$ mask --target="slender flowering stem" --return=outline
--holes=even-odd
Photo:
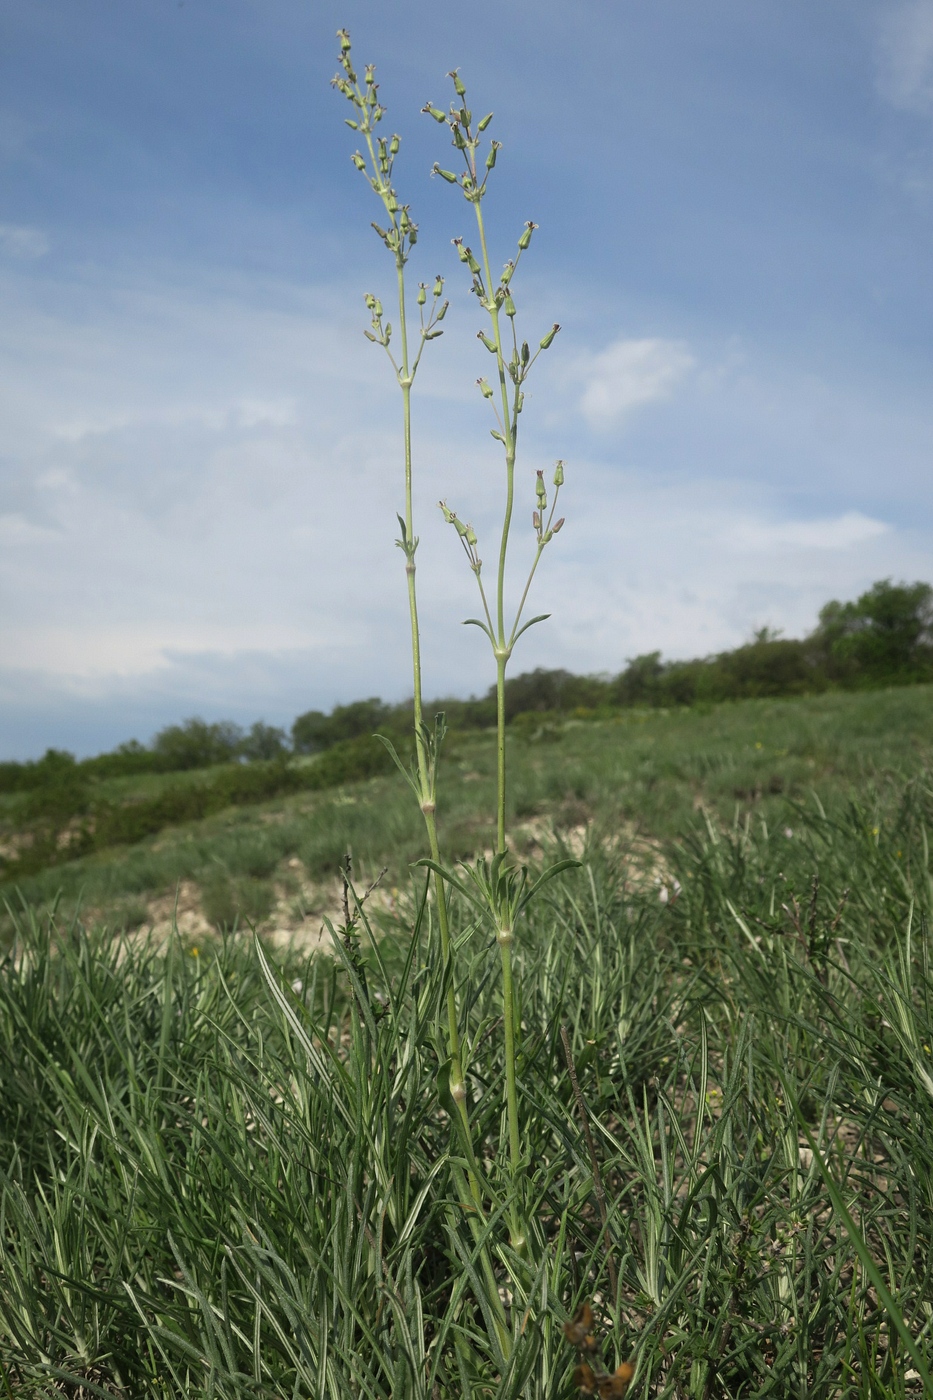
[[[424,723],[421,650],[416,581],[416,554],[419,540],[414,533],[412,479],[411,391],[426,343],[442,334],[440,323],[446,314],[447,302],[440,303],[444,280],[436,278],[427,322],[421,313],[421,342],[413,361],[410,352],[405,270],[409,254],[417,239],[417,225],[411,220],[407,206],[400,205],[391,181],[392,168],[400,143],[397,135],[388,140],[376,136],[375,128],[384,115],[372,66],[367,67],[362,87],[351,63],[349,35],[340,30],[342,76],[335,77],[334,84],[351,102],[357,115],[347,123],[363,136],[369,160],[356,152],[352,162],[368,179],[383,205],[388,227],[373,226],[395,259],[399,322],[399,361],[390,350],[392,330],[376,297],[365,298],[373,318],[367,338],[383,346],[391,362],[401,390],[403,406],[404,518],[399,517],[403,537],[397,542],[404,553],[410,621],[413,686],[413,714],[416,764],[411,778],[424,820],[432,864],[439,868],[440,852],[436,821],[438,748],[443,732],[438,724],[432,737]],[[450,1095],[456,1107],[457,1126],[467,1164],[467,1178],[473,1209],[470,1216],[476,1238],[482,1239],[483,1190],[473,1148],[461,1051],[446,888],[443,878],[435,868],[434,885],[441,956],[446,970],[446,1005]],[[488,1251],[484,1243],[480,1258],[497,1318],[500,1345],[507,1349],[508,1334]],[[427,294],[422,284],[417,295],[420,309],[426,304]]]
[[[513,1247],[523,1252],[527,1244],[522,1201],[522,1157],[518,1118],[517,1045],[518,1024],[511,949],[514,935],[514,884],[509,878],[507,837],[506,672],[513,649],[522,632],[542,618],[520,623],[542,551],[564,523],[554,521],[557,493],[563,481],[563,464],[558,462],[554,477],[555,495],[545,524],[547,493],[541,472],[537,473],[536,508],[532,516],[537,539],[535,555],[511,625],[507,625],[506,571],[515,504],[515,474],[519,419],[523,406],[525,381],[538,355],[549,347],[560,327],[554,324],[533,355],[526,341],[519,344],[515,323],[516,309],[510,287],[522,253],[528,248],[535,225],[528,222],[520,238],[516,258],[507,264],[497,285],[493,278],[482,202],[500,145],[492,140],[482,173],[476,159],[482,133],[491,121],[491,113],[474,127],[462,81],[456,71],[450,75],[457,95],[448,114],[428,103],[423,111],[450,129],[453,144],[462,156],[464,169],[458,174],[435,165],[435,173],[459,188],[475,212],[479,257],[460,238],[453,240],[459,257],[472,274],[472,290],[489,318],[489,334],[482,330],[478,337],[496,360],[497,391],[483,377],[477,381],[483,395],[493,406],[497,425],[491,434],[502,445],[505,467],[505,499],[498,549],[495,599],[490,610],[482,578],[475,533],[442,501],[445,519],[455,526],[478,582],[485,620],[472,619],[488,636],[496,665],[497,741],[496,856],[486,884],[485,897],[493,919],[501,955],[508,1145],[511,1189],[511,1230]],[[511,355],[505,344],[503,316],[510,322]]]

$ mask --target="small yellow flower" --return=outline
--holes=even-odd
[[[190,951],[192,956],[196,958],[199,957],[199,950],[197,946],[193,946]]]
[[[761,741],[756,741],[755,743],[755,747],[758,751],[759,750],[763,748],[763,745]]]

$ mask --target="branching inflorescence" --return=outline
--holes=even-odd
[[[460,876],[442,864],[437,831],[437,766],[445,726],[440,714],[429,729],[423,714],[421,646],[416,589],[417,536],[414,531],[412,500],[411,390],[427,343],[439,337],[448,308],[442,276],[417,286],[418,340],[412,349],[406,291],[406,264],[417,241],[418,227],[396,192],[392,176],[401,138],[380,136],[377,129],[385,115],[372,66],[366,66],[362,80],[353,68],[349,35],[340,30],[340,70],[333,83],[355,109],[347,124],[362,136],[365,148],[352,154],[353,164],[368,180],[383,209],[381,221],[372,225],[396,264],[398,336],[378,297],[371,293],[364,299],[372,321],[366,337],[386,351],[402,394],[405,501],[397,544],[405,555],[413,666],[415,762],[409,769],[388,745],[418,800],[425,822],[430,854],[421,862],[433,872],[440,950],[446,973],[447,1061],[438,1072],[439,1096],[455,1124],[468,1218],[484,1282],[480,1304],[491,1325],[504,1358],[512,1347],[492,1260],[492,1221],[486,1209],[507,1214],[512,1261],[529,1261],[530,1245],[524,1198],[525,1160],[520,1143],[516,1067],[519,1021],[511,958],[515,923],[540,886],[574,861],[560,861],[533,880],[512,859],[507,846],[506,815],[505,680],[507,665],[519,636],[548,615],[523,620],[529,593],[542,554],[565,523],[555,512],[565,470],[562,460],[555,464],[551,503],[543,471],[537,470],[531,514],[535,550],[515,611],[507,611],[505,577],[514,506],[516,449],[527,379],[539,355],[551,346],[560,328],[555,322],[533,350],[518,334],[512,282],[537,225],[527,222],[519,238],[517,250],[497,281],[492,278],[482,203],[502,143],[491,139],[482,172],[478,155],[493,114],[474,125],[460,74],[452,72],[456,98],[448,114],[428,104],[424,110],[449,129],[464,166],[459,174],[434,165],[435,173],[458,188],[473,207],[477,223],[479,256],[460,237],[453,240],[460,262],[469,268],[472,290],[490,319],[478,337],[495,360],[494,383],[481,376],[477,382],[483,399],[492,406],[496,426],[490,431],[504,452],[506,487],[494,591],[487,592],[476,532],[442,501],[441,510],[461,541],[479,589],[483,617],[467,620],[483,631],[491,644],[497,676],[497,848],[491,860],[480,858]],[[468,1090],[463,1069],[448,901],[451,890],[476,910],[476,924],[492,924],[501,955],[506,1137],[506,1199],[500,1198],[481,1169],[470,1125]]]

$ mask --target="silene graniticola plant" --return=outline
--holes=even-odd
[[[362,79],[353,67],[349,34],[338,31],[341,70],[332,82],[355,109],[347,124],[361,136],[364,146],[352,155],[353,164],[368,180],[383,209],[373,227],[395,262],[398,317],[397,336],[380,300],[373,293],[365,297],[372,327],[364,334],[387,353],[401,391],[403,412],[404,504],[397,543],[405,558],[412,645],[415,760],[410,770],[392,753],[414,792],[424,817],[430,855],[422,862],[433,871],[440,950],[446,971],[448,1061],[439,1074],[441,1097],[452,1113],[466,1161],[465,1173],[474,1208],[470,1215],[501,1341],[508,1350],[501,1304],[490,1262],[484,1211],[495,1199],[479,1167],[472,1140],[460,1044],[447,893],[454,888],[492,924],[501,953],[507,1126],[510,1242],[517,1258],[527,1258],[529,1248],[522,1189],[524,1163],[518,1125],[516,1070],[517,1011],[511,953],[516,921],[541,884],[576,861],[559,861],[534,882],[508,855],[506,822],[505,680],[508,663],[520,635],[547,615],[522,621],[530,589],[541,555],[565,523],[555,512],[564,474],[562,461],[555,465],[550,503],[543,471],[536,472],[532,513],[534,551],[526,582],[513,613],[508,614],[505,584],[507,555],[512,531],[519,421],[524,405],[524,386],[538,356],[550,347],[560,327],[552,324],[534,350],[518,336],[512,281],[537,225],[526,222],[515,253],[497,280],[492,276],[482,204],[501,144],[484,136],[493,114],[474,124],[459,73],[451,73],[456,97],[447,113],[428,103],[423,110],[449,130],[463,168],[455,173],[435,164],[434,173],[458,188],[475,213],[479,256],[459,237],[452,242],[471,276],[471,289],[489,320],[478,337],[495,360],[493,375],[477,379],[481,394],[496,416],[492,431],[504,457],[505,498],[493,591],[486,588],[476,532],[442,501],[444,519],[455,528],[478,586],[483,617],[469,620],[488,637],[496,666],[497,702],[497,847],[493,858],[465,867],[462,877],[442,865],[437,832],[437,761],[445,729],[442,715],[429,727],[423,715],[422,670],[416,582],[417,536],[414,531],[412,498],[411,391],[427,342],[439,338],[448,306],[442,276],[417,286],[418,321],[412,334],[406,268],[419,231],[407,204],[401,204],[392,179],[401,138],[377,134],[384,115],[373,66],[366,66]],[[479,149],[488,139],[488,152],[482,157]]]

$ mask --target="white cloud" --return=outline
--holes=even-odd
[[[933,111],[933,0],[907,0],[907,2],[889,6],[881,21],[878,57],[879,63],[877,82],[880,93],[893,104],[904,109],[925,113]]]
[[[890,532],[891,526],[854,510],[836,517],[811,520],[795,520],[776,522],[749,519],[737,521],[731,528],[731,542],[735,548],[744,551],[779,551],[798,550],[835,551],[846,550]]]
[[[48,253],[50,244],[47,234],[41,229],[31,226],[2,223],[0,227],[0,252],[16,259],[25,260],[39,259]]]
[[[55,314],[25,278],[0,325],[0,414],[5,430],[0,496],[0,703],[6,735],[16,714],[23,716],[19,752],[38,752],[48,743],[85,748],[72,725],[71,702],[111,718],[86,745],[102,747],[195,712],[286,722],[302,710],[375,693],[401,698],[411,683],[402,559],[393,543],[400,498],[398,395],[382,361],[319,291],[245,283],[193,292],[144,281],[134,288],[101,276],[99,286],[60,289]],[[829,597],[853,597],[879,577],[933,578],[931,532],[911,503],[923,500],[933,435],[928,399],[872,398],[857,386],[827,386],[785,366],[752,366],[745,357],[738,369],[701,379],[662,415],[643,415],[620,450],[610,436],[600,461],[586,460],[584,427],[550,386],[530,408],[560,411],[560,434],[541,431],[548,412],[531,412],[519,474],[511,584],[530,560],[535,467],[547,468],[552,444],[569,462],[560,511],[568,520],[536,577],[532,609],[554,617],[523,639],[512,665],[618,670],[627,656],[659,648],[669,655],[697,655],[732,646],[766,623],[800,636]],[[487,560],[493,556],[501,467],[478,404],[461,405],[458,395],[476,374],[470,354],[442,341],[418,390],[416,420],[418,557],[427,694],[484,692],[494,679],[483,637],[458,624],[476,612],[475,582],[435,507],[441,496],[476,524]],[[619,341],[581,366],[600,426],[674,390],[694,361],[679,341]],[[917,521],[909,531],[884,524],[887,515]]]
[[[633,410],[648,402],[669,397],[677,384],[696,362],[683,342],[654,338],[640,339],[619,339],[602,352],[591,357],[580,366],[587,382],[581,400],[582,411],[590,426],[603,429],[613,426]]]

